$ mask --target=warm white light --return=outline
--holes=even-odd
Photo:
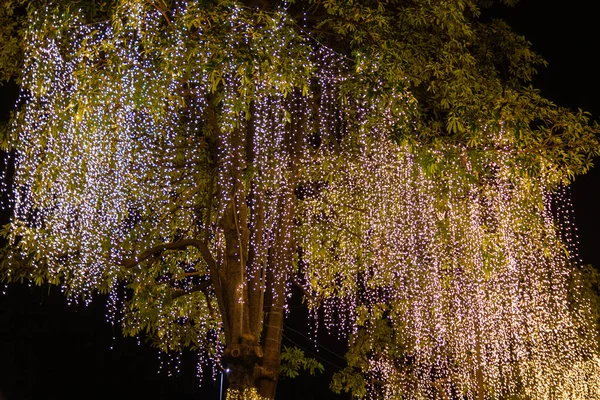
[[[387,398],[420,399],[458,392],[473,400],[483,381],[487,399],[504,399],[516,395],[555,400],[600,398],[599,363],[591,361],[595,350],[592,335],[583,324],[590,314],[589,305],[577,296],[578,285],[572,283],[578,263],[574,228],[569,221],[570,206],[563,190],[557,186],[552,165],[543,165],[534,177],[525,172],[509,131],[482,126],[487,142],[476,148],[442,141],[419,145],[414,114],[416,103],[403,84],[377,73],[377,61],[366,57],[356,65],[310,38],[303,37],[284,10],[259,14],[231,3],[213,13],[199,2],[182,0],[168,17],[146,0],[120,0],[110,21],[90,24],[77,11],[65,20],[64,12],[49,7],[35,14],[28,32],[21,108],[13,128],[12,144],[16,150],[12,236],[25,257],[35,253],[32,276],[59,283],[72,301],[89,300],[96,290],[109,292],[107,319],[132,336],[152,331],[162,352],[161,365],[178,371],[181,351],[187,346],[199,349],[198,372],[211,363],[216,378],[223,349],[223,327],[212,291],[192,290],[208,281],[210,273],[204,260],[195,248],[138,259],[150,247],[187,238],[206,238],[217,263],[224,265],[225,237],[219,222],[230,199],[251,192],[264,210],[264,231],[252,239],[257,261],[246,269],[247,283],[234,288],[238,305],[247,301],[247,292],[266,290],[265,260],[293,247],[296,264],[274,272],[280,279],[298,278],[316,323],[324,323],[334,335],[355,338],[360,329],[372,329],[374,319],[385,319],[398,337],[368,360],[366,375],[384,386],[370,388]],[[253,118],[253,143],[239,137]],[[294,232],[283,231],[279,223],[290,216]],[[408,139],[400,144],[391,141],[401,127]],[[272,244],[276,233],[286,232],[285,244]],[[210,121],[211,102],[218,102],[218,115]],[[294,202],[283,203],[284,193],[296,193]],[[402,345],[404,364],[393,347]],[[254,160],[244,157],[249,147]]]

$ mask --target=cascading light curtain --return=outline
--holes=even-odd
[[[349,60],[303,34],[285,11],[257,14],[231,3],[215,11],[195,1],[179,1],[170,17],[146,1],[118,0],[109,21],[87,21],[85,11],[49,6],[35,14],[28,31],[20,109],[13,127],[12,145],[16,150],[11,238],[26,258],[34,255],[28,278],[60,284],[73,300],[82,297],[88,302],[95,291],[110,292],[108,319],[132,335],[154,331],[161,351],[178,352],[190,347],[200,351],[199,371],[207,361],[218,367],[224,346],[220,319],[211,291],[199,291],[190,296],[169,297],[160,285],[171,284],[183,293],[203,283],[208,270],[198,251],[167,253],[147,268],[122,263],[153,245],[190,236],[206,236],[217,259],[226,251],[223,234],[216,225],[236,185],[265,187],[266,226],[261,240],[267,244],[282,217],[276,198],[299,178],[293,212],[298,259],[287,271],[300,276],[310,307],[328,323],[353,339],[375,319],[384,320],[394,331],[387,348],[373,348],[363,373],[379,383],[370,387],[372,397],[420,399],[462,395],[470,399],[483,392],[486,398],[579,399],[600,397],[599,370],[593,333],[586,327],[590,305],[576,296],[579,286],[571,283],[577,264],[571,235],[564,235],[552,209],[561,197],[551,165],[542,165],[535,177],[520,169],[518,153],[511,145],[511,131],[480,127],[490,140],[482,148],[470,149],[457,143],[415,145],[390,140],[399,127],[413,126],[415,100],[409,92],[373,78],[377,71],[352,67]],[[301,167],[291,170],[284,135],[292,121],[302,120]],[[243,151],[233,134],[252,116],[255,129],[252,162],[239,163],[234,156]],[[207,112],[207,102],[219,100],[218,136]],[[222,151],[216,164],[209,141],[219,141]],[[231,182],[231,169],[243,171],[245,182]],[[213,221],[204,222],[212,210],[217,210]],[[267,257],[267,245],[257,257]]]

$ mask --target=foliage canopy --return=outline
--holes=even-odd
[[[54,2],[11,0],[0,13],[4,46],[0,52],[0,77],[16,79],[22,89],[19,104],[3,141],[14,157],[12,192],[13,219],[5,231],[11,244],[3,261],[3,279],[59,284],[69,298],[89,300],[97,291],[109,293],[109,318],[129,335],[147,334],[164,352],[199,351],[202,360],[231,368],[232,396],[274,397],[280,362],[282,321],[292,286],[299,287],[311,312],[350,337],[349,367],[338,375],[333,387],[392,398],[415,399],[440,397],[566,399],[573,393],[600,399],[596,340],[590,303],[584,299],[563,186],[588,169],[599,150],[598,125],[585,113],[557,107],[527,85],[543,60],[502,21],[483,21],[478,16],[490,1],[366,0],[287,2],[212,0],[119,0]],[[313,370],[319,367],[288,349],[283,358]]]

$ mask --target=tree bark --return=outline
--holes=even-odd
[[[288,105],[292,111],[292,121],[288,124],[282,150],[290,156],[286,167],[291,174],[290,179],[275,191],[277,221],[273,230],[265,226],[267,195],[264,188],[257,185],[251,178],[249,183],[243,178],[245,169],[252,168],[255,161],[254,147],[255,133],[254,103],[250,105],[248,123],[245,130],[236,129],[232,134],[229,172],[233,183],[231,198],[219,223],[225,237],[225,254],[221,261],[221,295],[225,308],[225,319],[228,323],[225,348],[223,356],[224,365],[230,370],[228,375],[232,397],[239,398],[246,396],[253,398],[274,399],[279,375],[286,284],[290,276],[295,249],[293,234],[294,222],[294,193],[297,171],[296,161],[301,150],[302,143],[300,139],[306,122],[304,114],[297,110],[298,106],[290,100]]]
[[[293,192],[292,188],[286,188],[280,195],[277,209],[280,216],[270,246],[266,269],[266,285],[259,289],[263,293],[259,296],[255,295],[251,296],[246,292],[246,298],[249,304],[247,308],[243,308],[240,312],[247,309],[252,310],[260,306],[260,313],[264,315],[260,344],[246,320],[239,317],[236,313],[229,312],[233,332],[240,332],[237,342],[235,335],[232,342],[228,342],[224,354],[224,364],[230,369],[229,376],[230,388],[235,391],[234,398],[239,398],[246,392],[252,398],[258,394],[262,399],[275,399],[279,371],[284,313],[286,283],[288,279],[295,249],[293,243]],[[245,321],[241,328],[233,328],[237,321]],[[252,389],[258,391],[253,393]]]
[[[292,188],[286,188],[280,195],[278,207],[279,218],[276,230],[275,239],[269,255],[267,277],[267,283],[265,305],[265,317],[262,342],[264,354],[259,367],[261,373],[257,383],[259,394],[264,397],[270,399],[274,398],[276,389],[279,372],[285,298],[285,286],[288,279],[294,253],[293,228],[294,201]]]

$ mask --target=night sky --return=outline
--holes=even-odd
[[[6,295],[0,295],[0,400],[55,399],[219,399],[218,380],[205,379],[200,388],[195,373],[195,355],[183,355],[181,375],[169,377],[166,358],[164,372],[158,373],[160,363],[157,351],[133,338],[122,338],[118,331],[105,322],[104,300],[100,297],[90,306],[69,306],[56,288],[31,288],[17,285],[6,288]],[[533,48],[549,62],[549,67],[539,73],[533,84],[557,104],[575,109],[580,108],[590,112],[597,120],[600,116],[600,78],[596,61],[599,38],[594,0],[523,0],[516,8],[495,8],[492,14],[502,17],[519,33],[527,37],[533,44]],[[584,263],[600,267],[599,235],[600,215],[600,166],[584,176],[578,177],[572,188],[576,224],[579,229],[581,257]],[[303,310],[293,306],[293,317],[286,322],[284,344],[298,344],[317,355],[331,374],[344,363],[334,352],[343,355],[343,348],[323,336],[319,343],[326,347],[319,350],[302,334],[308,333]],[[279,399],[336,399],[327,388],[327,375],[317,378],[307,377],[280,381]],[[3,87],[0,91],[0,110],[3,114],[15,102],[9,90]]]

